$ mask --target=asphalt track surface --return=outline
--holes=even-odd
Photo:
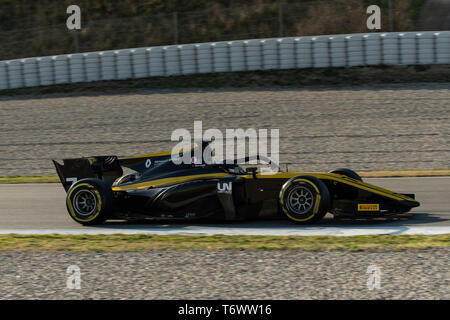
[[[269,235],[348,235],[371,234],[435,234],[450,233],[450,177],[422,177],[420,178],[376,178],[364,179],[370,183],[399,192],[410,193],[415,193],[421,206],[412,210],[413,215],[407,219],[388,221],[360,221],[356,222],[334,220],[331,215],[327,215],[321,223],[313,226],[297,226],[286,220],[254,221],[227,224],[195,223],[190,222],[182,223],[165,223],[154,221],[135,223],[126,223],[122,221],[113,221],[97,226],[85,227],[78,224],[69,217],[65,207],[65,192],[60,184],[12,184],[0,185],[0,233],[78,233],[143,233],[166,234],[246,234]]]
[[[414,84],[393,84],[366,86],[287,89],[244,89],[149,91],[137,91],[126,94],[93,94],[77,96],[58,94],[32,96],[0,97],[0,175],[10,175],[55,174],[51,159],[96,155],[136,155],[169,150],[175,145],[171,140],[171,131],[184,127],[193,133],[194,120],[203,120],[203,129],[216,128],[224,132],[228,128],[280,129],[280,163],[292,163],[288,169],[327,171],[340,167],[347,167],[357,171],[361,170],[448,169],[450,154],[450,83],[428,84],[418,83]]]

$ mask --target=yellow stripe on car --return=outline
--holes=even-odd
[[[112,190],[115,191],[136,190],[140,189],[144,189],[152,187],[156,187],[185,182],[200,179],[208,179],[221,178],[230,175],[226,173],[213,173],[211,174],[204,174],[185,176],[164,178],[133,184],[113,187]]]
[[[267,173],[257,174],[256,178],[263,179],[269,178],[274,179],[287,179],[292,178],[298,175],[310,175],[322,180],[331,180],[336,181],[350,185],[368,191],[397,200],[405,200],[416,201],[409,197],[402,195],[397,194],[390,191],[386,189],[369,184],[370,183],[363,182],[349,178],[343,175],[317,172],[293,172],[291,173]],[[244,175],[240,177],[248,179],[254,178],[251,175]]]
[[[416,201],[413,199],[406,196],[394,193],[386,189],[369,184],[365,182],[358,181],[347,177],[343,175],[317,172],[294,172],[290,173],[261,173],[256,175],[256,179],[289,179],[298,175],[310,175],[322,180],[331,180],[343,183],[361,189],[397,200],[405,200]],[[151,187],[156,187],[204,178],[219,178],[229,175],[226,173],[216,173],[212,174],[206,174],[166,178],[160,179],[122,186],[113,187],[112,191],[123,191],[128,190],[143,189]],[[247,179],[253,179],[253,175],[241,175],[240,177]]]

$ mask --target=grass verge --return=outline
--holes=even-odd
[[[366,171],[368,172],[360,171],[358,173],[362,178],[380,177],[421,177],[444,176],[450,176],[450,170],[387,170],[383,171]]]
[[[121,234],[105,235],[61,235],[57,234],[43,235],[27,235],[9,234],[0,236],[0,251],[59,251],[82,252],[100,251],[107,252],[121,252],[126,251],[139,252],[157,249],[174,249],[178,250],[195,249],[227,249],[242,250],[246,249],[257,250],[292,250],[299,249],[312,251],[321,250],[341,250],[358,251],[389,248],[393,249],[449,247],[450,243],[450,235],[425,236],[421,235],[385,235],[336,237],[330,236],[251,236],[247,235],[231,236],[218,235],[212,236],[177,235],[125,235]]]
[[[31,183],[55,183],[59,182],[59,179],[57,175],[46,175],[26,176],[22,176],[13,175],[9,176],[0,176],[0,184],[10,184]]]
[[[357,173],[363,178],[382,177],[419,177],[442,176],[450,176],[450,170],[392,170],[388,171],[361,171]],[[0,176],[0,184],[9,184],[32,183],[59,183],[59,179],[57,175],[38,175],[34,176]]]

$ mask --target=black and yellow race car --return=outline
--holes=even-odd
[[[256,218],[285,217],[297,223],[312,223],[320,221],[328,211],[336,217],[359,218],[384,217],[403,214],[420,205],[412,194],[403,194],[390,191],[364,182],[358,174],[348,169],[339,169],[329,172],[262,172],[256,167],[248,167],[244,170],[239,164],[249,162],[250,158],[215,164],[174,164],[171,157],[171,151],[118,159],[118,156],[101,156],[71,159],[64,159],[63,164],[53,161],[62,184],[67,192],[66,203],[69,214],[76,221],[85,225],[99,224],[108,219],[137,219],[147,218],[169,220],[186,220],[207,218],[229,221],[235,221]],[[258,155],[257,160],[266,160],[267,164],[273,166],[270,160]],[[124,175],[124,167],[132,172]]]

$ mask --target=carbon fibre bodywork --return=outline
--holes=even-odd
[[[289,179],[299,176],[312,176],[322,181],[329,191],[331,202],[329,212],[337,216],[358,217],[376,217],[401,214],[420,204],[414,199],[414,195],[396,193],[341,174],[320,172],[291,172],[257,173],[254,169],[251,173],[244,171],[238,164],[227,164],[199,165],[194,163],[177,165],[172,162],[170,152],[166,152],[119,159],[114,156],[106,156],[72,159],[65,159],[63,164],[54,161],[57,172],[66,191],[70,189],[71,184],[75,181],[87,178],[99,178],[109,185],[114,196],[114,210],[112,217],[145,217],[157,219],[190,219],[209,218],[232,221],[250,218],[281,217],[285,216],[280,209],[280,190]],[[136,173],[123,175],[123,167],[131,169]]]

